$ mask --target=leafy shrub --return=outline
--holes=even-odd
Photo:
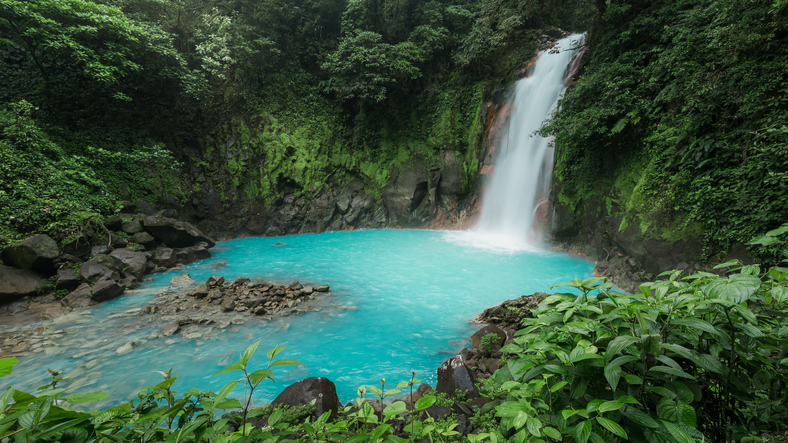
[[[582,294],[556,293],[543,301],[533,319],[525,319],[514,344],[505,345],[503,351],[512,355],[505,367],[494,374],[495,382],[508,392],[507,400],[496,409],[506,436],[521,441],[529,436],[560,440],[570,435],[579,443],[627,439],[633,441],[738,441],[745,437],[785,431],[788,411],[782,400],[788,377],[788,361],[783,354],[788,344],[788,268],[774,267],[761,274],[758,265],[744,266],[731,261],[717,268],[735,268],[727,278],[704,272],[684,277],[679,270],[663,273],[667,280],[641,285],[641,294],[629,295],[614,291],[604,279],[575,280],[570,285]]]

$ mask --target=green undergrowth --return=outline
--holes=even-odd
[[[0,225],[0,248],[6,242],[18,240],[35,233],[46,233],[58,240],[66,238],[91,220],[117,211],[116,201],[122,197],[151,196],[151,190],[160,186],[163,178],[177,165],[168,151],[158,146],[146,147],[128,151],[109,151],[100,147],[64,143],[49,135],[32,117],[35,108],[23,99],[0,113]],[[155,178],[150,178],[152,168]]]
[[[784,67],[788,62],[788,7],[772,1],[714,0],[648,1],[612,2],[592,30],[590,51],[578,83],[569,90],[545,132],[556,136],[556,174],[562,183],[559,200],[568,204],[579,218],[595,202],[610,198],[619,205],[619,217],[649,236],[669,240],[691,237],[702,240],[704,258],[720,256],[760,232],[775,228],[784,221],[788,204],[785,167],[788,156],[787,100],[788,80]],[[750,249],[756,261],[773,264],[774,251]]]
[[[478,431],[460,436],[454,414],[436,421],[425,412],[432,405],[451,407],[456,402],[468,402],[461,391],[449,398],[441,394],[424,396],[413,403],[411,414],[403,400],[384,405],[385,398],[410,392],[419,381],[413,371],[411,379],[387,388],[385,378],[377,385],[359,387],[357,398],[332,418],[330,411],[314,418],[312,406],[251,408],[254,391],[262,382],[273,381],[275,367],[303,364],[293,359],[275,359],[285,347],[269,349],[267,367],[255,370],[247,366],[259,343],[252,344],[235,362],[213,375],[232,371],[240,376],[216,393],[191,389],[179,394],[173,390],[177,377],[172,371],[160,372],[164,381],[141,390],[135,399],[104,411],[72,407],[107,398],[102,392],[72,394],[56,386],[65,376],[50,369],[53,379],[34,395],[8,388],[0,395],[0,441],[10,437],[16,442],[155,442],[272,442],[290,439],[305,442],[413,442],[425,438],[433,442],[579,442],[771,442],[788,430],[788,409],[784,402],[788,379],[788,268],[779,266],[768,268],[731,261],[715,267],[721,275],[704,272],[687,275],[678,270],[662,273],[663,280],[642,284],[635,295],[618,292],[605,278],[576,279],[561,286],[573,291],[550,294],[523,322],[513,342],[502,347],[504,366],[478,386],[481,393],[491,400],[468,417]],[[788,223],[751,241],[753,247],[776,247],[788,258]],[[0,359],[0,377],[10,374],[16,358]],[[226,397],[240,384],[245,387],[245,397],[239,400]],[[266,426],[242,425],[248,418],[261,419]],[[378,403],[383,410],[376,412],[371,403]]]

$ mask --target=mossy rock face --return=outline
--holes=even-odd
[[[41,234],[32,237],[26,240],[12,244],[3,251],[3,257],[6,262],[14,267],[22,269],[29,269],[41,272],[48,275],[53,273],[52,263],[59,253],[57,243],[47,235]]]

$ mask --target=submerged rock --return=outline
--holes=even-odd
[[[196,283],[191,277],[188,273],[183,273],[173,277],[170,281],[169,286],[170,289],[176,289],[187,288],[191,287],[196,286]]]
[[[135,348],[138,344],[138,341],[134,340],[128,342],[119,348],[115,350],[115,355],[121,355],[129,352]]]
[[[100,280],[91,286],[92,299],[95,301],[105,301],[116,297],[124,293],[125,287],[121,285],[115,280],[105,278]]]

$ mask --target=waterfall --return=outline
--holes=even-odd
[[[532,75],[517,81],[511,101],[512,108],[508,121],[503,123],[500,130],[505,131],[497,140],[493,170],[483,197],[479,222],[473,230],[476,237],[491,246],[518,249],[534,243],[537,237],[535,226],[536,213],[540,205],[547,202],[553,167],[553,150],[549,139],[534,134],[549,116],[566,88],[565,83],[566,75],[570,67],[575,70],[577,62],[573,58],[584,41],[584,35],[576,34],[556,42],[552,50],[544,51],[537,56]]]

